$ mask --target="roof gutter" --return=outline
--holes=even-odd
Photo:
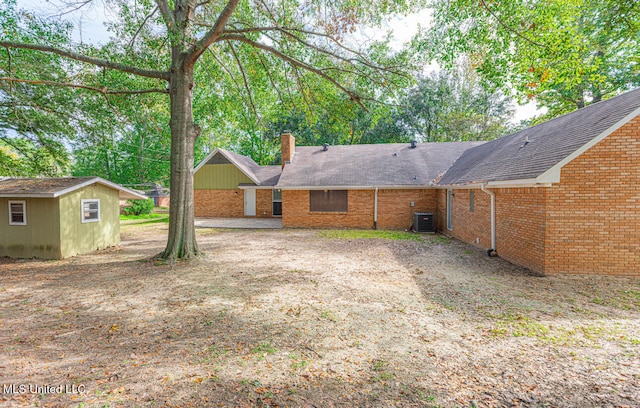
[[[407,190],[422,189],[426,190],[435,188],[434,186],[424,185],[386,185],[382,186],[378,185],[360,186],[351,185],[333,186],[289,186],[277,185],[273,187],[284,190],[374,190],[379,188],[384,189],[403,189]]]
[[[495,197],[495,193],[486,189],[486,185],[481,185],[481,190],[489,195],[491,200],[490,208],[491,216],[491,248],[487,252],[487,256],[496,256],[496,220]]]

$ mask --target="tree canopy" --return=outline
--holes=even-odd
[[[0,61],[3,82],[55,87],[60,85],[77,90],[94,90],[111,108],[119,98],[155,94],[167,104],[171,146],[170,166],[171,208],[168,244],[161,257],[168,259],[187,258],[198,254],[193,223],[193,184],[194,150],[197,142],[210,123],[223,122],[230,130],[236,127],[234,122],[253,115],[258,122],[277,110],[268,108],[307,105],[311,111],[315,94],[330,86],[342,92],[348,102],[362,107],[376,97],[377,89],[393,86],[407,80],[405,73],[410,61],[401,53],[394,53],[385,42],[364,41],[353,36],[359,27],[381,25],[386,15],[409,12],[421,4],[421,0],[369,1],[340,0],[303,2],[296,0],[193,0],[119,1],[109,4],[118,17],[110,26],[113,36],[107,44],[100,46],[73,43],[64,32],[58,37],[53,23],[44,21],[36,27],[43,32],[25,37],[29,23],[15,17],[15,2],[6,0],[1,24],[9,35],[0,38],[0,45],[9,54]],[[87,117],[100,117],[104,107],[95,109]],[[33,69],[18,71],[14,66],[30,64]],[[67,76],[57,76],[52,73],[61,68]],[[79,112],[88,112],[83,102]]]
[[[518,0],[497,2],[481,0],[433,0],[434,20],[421,43],[422,50],[430,57],[449,65],[463,54],[470,58],[478,72],[496,86],[507,92],[515,91],[521,102],[535,97],[539,104],[549,109],[548,117],[553,117],[614,95],[640,84],[640,3],[634,0]]]

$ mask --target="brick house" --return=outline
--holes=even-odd
[[[281,205],[280,190],[275,188],[281,173],[281,166],[260,166],[250,158],[222,149],[216,148],[194,169],[194,209],[196,217],[276,217],[281,216]]]
[[[640,88],[605,101],[597,103],[514,134],[500,138],[464,152],[439,181],[436,221],[438,230],[468,243],[495,251],[500,257],[538,272],[547,274],[562,273],[640,275],[640,128]]]
[[[408,229],[412,227],[415,213],[434,213],[437,207],[437,191],[434,187],[435,181],[466,150],[483,143],[479,142],[415,143],[332,146],[295,146],[295,137],[285,133],[282,138],[284,169],[277,185],[282,190],[283,206],[283,227],[375,228],[386,229]]]
[[[276,194],[284,227],[313,227],[410,229],[416,212],[434,213],[436,230],[482,248],[507,260],[543,274],[569,273],[640,275],[640,104],[640,88],[516,133],[488,142],[421,143],[337,146],[295,146],[295,138],[289,134],[282,134],[282,166],[259,166],[249,158],[217,149],[196,170],[196,216],[274,216]],[[220,163],[235,165],[235,178],[227,178],[225,191],[210,190],[199,170]],[[242,209],[247,189],[264,192],[256,215]]]
[[[283,166],[260,166],[249,158],[221,149],[216,149],[196,167],[194,177],[195,217],[282,217],[283,227],[363,228],[410,229],[416,212],[436,212],[437,191],[433,187],[434,182],[466,149],[482,144],[478,142],[391,144],[337,146],[295,146],[295,137],[288,133],[281,135]]]

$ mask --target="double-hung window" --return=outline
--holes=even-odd
[[[27,225],[26,216],[26,201],[8,201],[9,209],[9,225]]]
[[[100,199],[81,199],[82,211],[82,223],[95,222],[100,221]]]

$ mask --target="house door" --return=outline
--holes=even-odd
[[[244,189],[244,216],[256,216],[256,189]]]

